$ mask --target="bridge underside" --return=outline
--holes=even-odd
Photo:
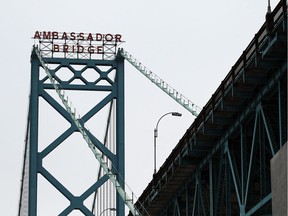
[[[266,23],[260,29],[216,91],[188,130],[144,191],[136,204],[142,215],[257,215],[272,215],[271,192],[270,160],[287,141],[287,2],[282,0],[271,14],[267,15]]]

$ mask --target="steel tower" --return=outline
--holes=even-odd
[[[48,184],[63,196],[67,204],[56,215],[78,214],[80,211],[84,215],[97,215],[107,210],[114,210],[114,214],[118,216],[124,215],[125,200],[121,197],[114,186],[109,185],[109,177],[113,175],[121,188],[125,188],[124,149],[125,145],[124,130],[124,58],[119,55],[111,60],[103,59],[97,60],[89,58],[72,58],[49,56],[43,56],[43,60],[49,69],[52,79],[47,75],[37,53],[38,47],[34,47],[31,56],[31,87],[25,152],[19,210],[19,215],[36,216],[39,212],[39,198],[44,196],[44,204],[42,199],[41,208],[46,204],[49,206],[58,204],[56,200],[50,200],[42,194],[41,182]],[[71,165],[63,169],[65,162],[65,155],[61,156],[61,162],[56,166],[63,168],[56,172],[54,168],[46,167],[49,162],[49,157],[62,148],[61,152],[67,155],[72,154],[74,143],[87,147],[84,141],[74,140],[73,136],[80,133],[79,126],[84,129],[86,135],[93,145],[92,149],[98,149],[101,155],[102,164],[109,166],[109,176],[102,168],[95,159],[95,169],[91,171],[90,167],[80,167],[87,172],[94,173],[95,180],[81,192],[77,194],[70,190],[69,182],[80,181],[81,177],[76,174],[76,178],[62,182],[59,173],[69,170],[76,172]],[[55,93],[53,86],[53,81],[57,82],[56,86],[67,95],[85,91],[85,98],[91,96],[89,110],[81,114],[82,118],[76,112],[76,108],[69,104],[69,113],[65,108]],[[42,104],[46,104],[51,109],[66,123],[67,127],[64,131],[59,132],[51,137],[40,139],[47,132],[57,127],[58,121],[51,116],[54,126],[44,127],[49,119]],[[88,156],[84,155],[76,158],[77,162],[73,161],[73,165],[85,161]],[[106,117],[106,121],[97,121],[96,116],[100,113]],[[91,210],[91,203],[87,203],[87,197],[93,197],[93,205]],[[101,130],[104,134],[99,135],[96,130]],[[63,94],[63,100],[70,104],[66,98]],[[40,118],[40,113],[47,118]],[[73,121],[73,114],[77,122]],[[88,130],[87,125],[93,127]],[[109,137],[112,144],[108,144]],[[48,142],[44,144],[40,142]]]

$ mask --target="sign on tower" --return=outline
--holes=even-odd
[[[47,31],[36,31],[33,37],[35,41],[35,45],[37,45],[43,57],[52,57],[86,59],[114,59],[117,51],[118,46],[123,42],[121,34],[105,34],[97,33],[69,32]]]

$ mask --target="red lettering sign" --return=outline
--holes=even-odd
[[[104,49],[103,46],[98,46],[97,49],[97,53],[99,54],[103,54],[104,53]]]
[[[65,31],[62,35],[61,39],[63,40],[67,40],[68,39],[67,34]]]
[[[63,47],[63,52],[67,53],[68,51],[69,46],[66,44],[64,44]]]
[[[97,33],[96,36],[96,41],[101,41],[102,39],[102,34]]]
[[[59,52],[60,50],[59,49],[59,45],[55,44],[53,46],[53,52]]]
[[[122,42],[121,39],[122,35],[118,34],[116,34],[115,37],[115,42]]]
[[[88,53],[92,54],[93,52],[94,54],[95,50],[93,46],[89,46],[88,49]]]
[[[91,33],[89,33],[87,37],[87,40],[91,40],[89,41],[93,40],[93,37]]]
[[[75,32],[71,32],[70,34],[70,38],[71,40],[75,40],[76,39]]]
[[[51,32],[49,31],[50,32],[46,32],[44,31],[42,35],[43,35],[43,39],[51,39]]]
[[[47,31],[36,31],[33,38],[39,41],[38,46],[40,51],[45,52],[45,56],[54,56],[68,58],[93,58],[98,56],[104,59],[105,57],[112,58],[116,55],[118,47],[117,48],[118,43],[122,43],[122,34],[105,34],[97,33],[69,32]],[[62,53],[69,53],[69,55],[65,55]],[[106,49],[107,52],[105,56]],[[82,55],[75,55],[80,54]],[[52,54],[55,53],[55,55]]]
[[[113,36],[110,34],[106,34],[105,36],[105,40],[108,41],[112,41],[113,40]]]
[[[58,32],[54,32],[56,31],[52,32],[52,39],[58,39]]]
[[[37,30],[34,35],[34,39],[41,39],[41,38],[40,34]]]
[[[84,47],[80,45],[77,45],[77,53],[83,53],[84,51]]]
[[[84,40],[84,33],[79,33],[79,40]]]

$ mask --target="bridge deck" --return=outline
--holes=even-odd
[[[272,78],[276,76],[278,69],[284,66],[287,67],[287,30],[285,26],[286,13],[287,9],[286,1],[282,0],[270,15],[240,57],[206,105],[171,153],[164,163],[143,192],[136,204],[144,216],[145,214],[144,208],[151,215],[157,215],[171,200],[174,195],[181,192],[182,185],[198,170],[206,166],[210,158],[222,147],[224,142],[235,130],[239,125],[236,120],[240,118],[249,118],[249,112],[256,109],[256,102],[261,100],[257,98],[260,92],[267,93],[271,86],[275,84]],[[261,101],[264,100],[270,101],[267,111],[272,112],[277,109],[271,100],[272,93],[262,96]],[[265,89],[266,85],[267,91]]]

